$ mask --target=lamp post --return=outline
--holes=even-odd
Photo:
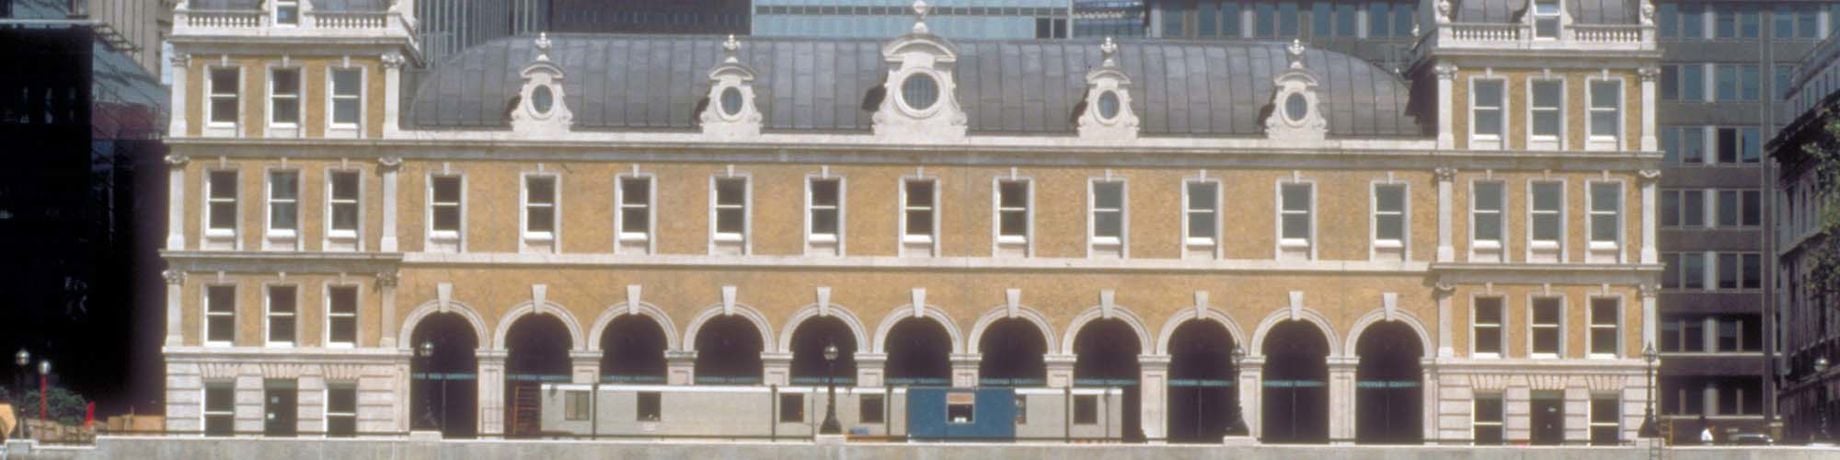
[[[1241,399],[1237,394],[1232,396],[1233,406],[1233,416],[1227,429],[1227,435],[1234,436],[1245,436],[1250,433],[1243,417]],[[1235,344],[1230,356],[1232,361],[1234,373],[1233,378],[1238,380],[1246,355],[1244,349]],[[1234,385],[1235,390],[1239,390],[1238,385]]]
[[[13,389],[17,394],[13,395],[15,408],[21,408],[26,400],[25,390],[27,377],[27,373],[31,368],[31,354],[22,347],[15,355],[16,370]],[[30,434],[25,423],[20,423],[19,432],[22,438],[29,438]]]
[[[425,340],[415,347],[415,359],[420,362],[424,381],[432,383],[433,375],[430,368],[434,351],[432,342]],[[419,396],[424,406],[422,417],[424,427],[433,426],[440,430],[442,419],[436,417],[433,403],[426,389]]]
[[[1638,435],[1642,438],[1653,438],[1660,437],[1654,411],[1655,388],[1657,384],[1655,377],[1655,367],[1659,357],[1651,342],[1644,347],[1642,356],[1645,362],[1647,394],[1648,393],[1643,422],[1639,429]]]
[[[830,435],[841,434],[840,423],[836,420],[835,405],[834,365],[840,351],[832,342],[823,349],[823,356],[827,365],[826,377],[827,391],[827,408],[825,418],[820,427],[819,434]]]
[[[1816,410],[1818,417],[1817,431],[1811,440],[1811,444],[1831,445],[1833,441],[1829,438],[1828,429],[1828,421],[1829,397],[1826,384],[1822,381],[1825,373],[1829,366],[1829,360],[1825,357],[1818,357],[1814,363],[1814,382],[1820,390],[1820,400]]]
[[[51,361],[47,358],[41,360],[38,367],[39,373],[39,420],[42,422],[48,419],[48,377],[51,371]]]

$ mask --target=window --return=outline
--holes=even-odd
[[[329,286],[327,292],[327,340],[330,345],[350,347],[355,343],[357,331],[358,288],[354,286]]]
[[[330,122],[332,127],[336,129],[356,129],[361,122],[362,102],[363,72],[361,68],[333,69],[330,72],[331,89],[330,94],[331,118]]]
[[[1534,357],[1559,357],[1562,353],[1562,340],[1564,336],[1562,322],[1564,317],[1563,306],[1563,299],[1555,297],[1537,297],[1532,300],[1530,332],[1531,338],[1531,352]]]
[[[1749,289],[1761,289],[1761,255],[1756,253],[1717,253],[1716,258],[1716,264],[1713,268],[1716,275],[1717,289],[1724,290]]]
[[[1689,166],[1705,164],[1706,155],[1704,130],[1699,127],[1670,126],[1661,128],[1663,150],[1665,150],[1668,163]]]
[[[1504,310],[1503,299],[1499,297],[1478,297],[1473,299],[1474,308],[1472,324],[1473,328],[1472,341],[1473,352],[1480,357],[1500,357],[1503,353],[1503,348],[1502,320],[1504,316]]]
[[[1753,253],[1741,255],[1743,275],[1741,277],[1741,289],[1761,289],[1761,254]]]
[[[1534,80],[1530,82],[1532,98],[1531,105],[1530,146],[1534,148],[1559,148],[1563,135],[1564,117],[1563,113],[1564,95],[1564,80]]]
[[[1472,83],[1472,108],[1471,125],[1472,143],[1478,144],[1471,148],[1486,149],[1502,148],[1501,140],[1504,134],[1506,97],[1504,88],[1506,80],[1488,79],[1474,79]]]
[[[1504,408],[1501,395],[1497,394],[1477,394],[1473,403],[1473,414],[1474,440],[1476,445],[1503,445],[1503,430]]]
[[[1701,253],[1680,253],[1681,278],[1680,287],[1687,289],[1705,289],[1705,256]]]
[[[1787,98],[1793,88],[1792,80],[1794,76],[1795,65],[1777,65],[1773,67],[1773,86],[1775,99],[1783,99]]]
[[[206,185],[207,191],[206,219],[207,223],[206,235],[207,239],[225,239],[233,242],[238,227],[237,196],[238,175],[236,171],[221,170],[217,171],[209,171]]]
[[[1717,225],[1723,227],[1756,226],[1760,224],[1760,192],[1756,190],[1719,190],[1717,194],[1716,207]]]
[[[1614,142],[1621,138],[1622,120],[1620,111],[1622,103],[1622,80],[1590,80],[1589,85],[1589,139],[1594,142],[1607,142],[1612,143],[1605,148],[1614,148]]]
[[[268,236],[272,239],[286,239],[285,245],[291,248],[298,229],[298,186],[299,172],[291,170],[269,171],[268,192]]]
[[[267,333],[267,342],[269,346],[278,346],[289,347],[295,345],[296,339],[297,287],[289,285],[270,285],[266,289]]]
[[[1560,7],[1559,0],[1535,0],[1533,9],[1534,33],[1535,38],[1548,39],[1555,39],[1559,37],[1560,19]]]
[[[975,423],[975,404],[974,393],[948,393],[946,403],[946,419],[948,423],[961,424]]]
[[[1189,181],[1184,184],[1184,243],[1190,254],[1210,258],[1214,256],[1218,247],[1219,207],[1219,183],[1212,181]]]
[[[1124,253],[1125,225],[1125,189],[1123,181],[1100,181],[1091,182],[1090,216],[1092,253],[1122,257]]]
[[[1025,180],[998,180],[997,185],[997,249],[1000,254],[1015,255],[1027,255],[1030,232],[1031,219],[1030,210],[1032,201],[1031,192],[1031,183]]]
[[[1591,299],[1589,317],[1589,354],[1596,357],[1617,357],[1620,349],[1619,343],[1621,337],[1620,326],[1621,300],[1617,298],[1602,297]]]
[[[936,181],[929,179],[908,179],[903,182],[902,246],[909,254],[932,255],[936,240],[937,223],[936,188]]]
[[[204,390],[204,406],[203,411],[204,429],[206,436],[232,436],[235,430],[234,425],[234,382],[206,382]]]
[[[1752,64],[1716,64],[1715,69],[1715,85],[1717,100],[1722,101],[1754,101],[1759,99],[1760,93],[1760,80],[1759,66]]]
[[[1760,14],[1757,10],[1746,5],[1726,4],[1718,4],[1717,8],[1721,11],[1715,11],[1715,32],[1716,38],[1758,38],[1760,30]]]
[[[1590,244],[1593,249],[1614,249],[1621,240],[1622,187],[1621,183],[1607,182],[1589,183],[1590,200],[1589,219]]]
[[[809,230],[810,238],[813,243],[834,243],[839,241],[841,217],[840,219],[841,179],[827,178],[814,178],[809,181],[808,197],[809,203]]]
[[[1531,206],[1529,210],[1530,230],[1530,247],[1534,252],[1535,260],[1545,262],[1558,262],[1562,245],[1563,229],[1564,199],[1563,182],[1534,182],[1530,184]]]
[[[591,407],[590,400],[588,391],[574,390],[564,391],[564,420],[569,421],[581,421],[590,419]]]
[[[1074,395],[1074,424],[1085,425],[1093,425],[1098,423],[1098,399],[1097,395]]]
[[[1406,186],[1402,184],[1375,184],[1374,189],[1374,243],[1375,252],[1384,252],[1388,254],[1397,254],[1403,260],[1403,250],[1405,246],[1407,226],[1406,219]]]
[[[351,437],[356,435],[357,427],[357,388],[355,384],[342,384],[337,383],[329,385],[327,390],[326,415],[326,430],[329,437]]]
[[[429,209],[430,239],[443,244],[447,247],[457,251],[463,225],[463,210],[462,206],[463,186],[463,178],[459,176],[432,176],[430,180],[430,204]]]
[[[1504,184],[1500,182],[1478,181],[1473,184],[1472,211],[1472,244],[1475,257],[1484,261],[1500,261],[1505,238],[1504,212],[1506,199]]]
[[[205,302],[206,306],[205,317],[205,336],[207,344],[214,345],[229,345],[234,342],[236,330],[236,290],[234,286],[226,285],[206,286]]]
[[[1281,183],[1280,187],[1279,220],[1280,253],[1283,257],[1295,259],[1310,259],[1313,237],[1313,183]]]
[[[1014,399],[1015,403],[1015,412],[1016,416],[1014,424],[1018,425],[1026,425],[1028,422],[1028,398],[1026,394],[1016,394]]]
[[[274,23],[278,25],[291,26],[299,24],[299,0],[276,0],[274,10]]]
[[[299,68],[272,68],[270,72],[269,86],[270,94],[270,125],[276,127],[290,128],[298,125],[301,115],[300,95],[301,91],[300,72]]]
[[[207,106],[209,124],[221,126],[234,126],[239,120],[240,106],[241,70],[237,68],[209,68],[209,87],[208,92],[210,101]]]
[[[880,424],[885,423],[884,418],[884,395],[876,394],[864,394],[859,396],[859,423],[868,424]]]
[[[1621,402],[1616,395],[1592,395],[1590,402],[1590,417],[1589,428],[1591,445],[1605,446],[1616,445],[1620,444],[1620,421],[1621,415],[1620,406]]]
[[[1663,100],[1675,100],[1687,102],[1701,102],[1706,100],[1704,66],[1696,63],[1662,65],[1661,96]]]
[[[800,423],[804,422],[804,394],[779,394],[779,421],[783,423]]]
[[[1745,163],[1756,163],[1760,161],[1762,139],[1759,129],[1755,127],[1722,127],[1715,130],[1716,140],[1715,147],[1718,151],[1714,160],[1718,163],[1732,164]]]
[[[554,240],[557,223],[557,180],[555,176],[533,175],[524,177],[524,239],[540,241],[546,243]]]
[[[617,179],[618,204],[617,215],[618,223],[617,246],[623,251],[642,254],[650,252],[650,247],[652,228],[652,182],[649,176],[621,176]]]
[[[635,420],[643,422],[656,422],[661,420],[661,393],[655,391],[637,392]]]
[[[736,177],[723,177],[714,180],[713,227],[713,240],[714,250],[724,254],[739,255],[744,253],[747,233],[748,182],[746,178]]]
[[[355,242],[358,237],[360,221],[360,205],[361,185],[359,171],[329,171],[329,204],[328,235],[331,239]]]
[[[1705,192],[1701,190],[1678,190],[1680,213],[1679,225],[1686,227],[1705,227]],[[1666,195],[1673,195],[1672,192]]]

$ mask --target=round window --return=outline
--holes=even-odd
[[[728,87],[721,92],[720,97],[720,106],[723,114],[730,117],[738,115],[743,105],[743,97],[738,88],[732,87]]]
[[[1293,93],[1286,97],[1284,104],[1285,118],[1292,122],[1301,122],[1308,113],[1307,101],[1303,94],[1299,93]]]
[[[915,74],[907,78],[902,84],[902,100],[911,110],[922,111],[932,108],[937,102],[939,95],[938,83],[929,75],[923,74]]]
[[[547,86],[538,86],[532,90],[532,106],[538,114],[548,114],[553,106],[553,95],[551,89]]]
[[[1098,102],[1098,115],[1103,119],[1110,120],[1116,117],[1120,111],[1120,101],[1116,93],[1112,91],[1105,91],[1100,96]]]

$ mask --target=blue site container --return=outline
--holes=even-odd
[[[1006,441],[1015,440],[1016,397],[1012,388],[931,388],[917,387],[908,389],[907,402],[908,436],[914,440],[943,441],[951,440]]]

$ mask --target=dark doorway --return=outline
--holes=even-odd
[[[1419,444],[1423,442],[1422,419],[1422,398],[1420,360],[1424,350],[1415,332],[1402,322],[1382,322],[1371,325],[1361,336],[1357,344],[1358,363],[1356,384],[1357,444]]]
[[[1100,319],[1088,323],[1079,330],[1075,338],[1073,352],[1076,358],[1074,369],[1074,385],[1085,387],[1123,387],[1122,438],[1128,441],[1140,441],[1144,439],[1141,427],[1141,395],[1138,356],[1141,352],[1140,342],[1133,329],[1121,319]]]
[[[753,323],[740,315],[727,315],[713,318],[702,325],[695,340],[697,354],[694,367],[695,384],[757,384],[762,381],[763,371],[761,356],[763,349],[763,338]]]
[[[900,321],[891,329],[886,339],[885,348],[887,355],[885,373],[887,384],[895,386],[951,386],[950,354],[952,349],[950,336],[944,327],[934,320],[910,317]]]
[[[571,347],[569,331],[557,317],[544,314],[531,314],[518,319],[511,327],[506,336],[507,351],[505,393],[505,421],[508,437],[525,437],[538,435],[541,428],[541,384],[546,383],[569,383],[572,367],[568,353]]]
[[[1532,408],[1531,420],[1532,424],[1531,445],[1561,445],[1564,441],[1564,403],[1562,391],[1533,391],[1532,396]]]
[[[1029,321],[1016,318],[1004,318],[996,321],[989,325],[979,340],[978,349],[981,354],[979,369],[979,382],[981,386],[1037,387],[1046,385],[1046,374],[1044,358],[1047,349],[1042,330]]]
[[[849,326],[837,317],[826,316],[810,318],[799,324],[793,332],[791,347],[792,357],[790,373],[791,383],[795,385],[826,385],[832,383],[849,386],[854,385],[856,373],[856,366],[854,358],[858,345]],[[838,351],[836,362],[827,362],[824,355],[825,348],[833,343]]]
[[[1326,385],[1328,342],[1319,329],[1310,323],[1299,321],[1285,321],[1272,328],[1263,344],[1266,361],[1263,368],[1261,441],[1270,444],[1319,444],[1328,442],[1328,398]]]
[[[1202,320],[1190,320],[1178,327],[1170,338],[1169,349],[1171,356],[1168,394],[1169,442],[1217,444],[1221,442],[1234,418],[1237,373],[1232,364],[1233,340],[1225,327],[1214,321]]]
[[[658,323],[649,317],[628,314],[620,316],[609,323],[602,333],[600,346],[603,352],[600,365],[601,381],[609,383],[628,383],[661,384],[666,382],[667,367],[664,355],[667,345],[666,335]]]
[[[296,437],[298,426],[298,387],[295,380],[271,379],[265,381],[263,390],[264,406],[264,437]]]
[[[477,432],[477,363],[478,335],[468,321],[460,315],[451,313],[436,313],[423,318],[412,333],[411,345],[417,356],[411,362],[412,412],[412,428],[418,430],[439,430],[445,438],[473,438]]]

